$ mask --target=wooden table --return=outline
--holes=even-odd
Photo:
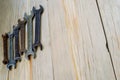
[[[0,37],[0,52],[1,50],[0,57],[0,80],[120,80],[120,0],[0,0],[0,35],[4,33],[12,30],[12,26],[17,23],[18,18],[23,18],[25,12],[29,13],[33,6],[37,7],[38,9],[40,4],[43,5],[43,6],[45,10],[42,16],[42,41],[44,48],[42,52],[38,47],[37,54],[37,58],[35,59],[31,59],[30,61],[26,60],[24,54],[22,57],[22,62],[21,62],[17,64],[17,68],[12,70],[13,71],[8,71],[8,70],[5,65],[2,64],[3,56],[2,41],[2,37]]]

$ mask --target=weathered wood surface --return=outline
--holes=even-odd
[[[17,23],[18,18],[23,18],[25,12],[29,13],[33,6],[37,7],[38,9],[40,4],[45,8],[44,12],[42,16],[42,43],[44,47],[43,51],[41,51],[38,47],[37,53],[37,57],[36,59],[32,59],[29,61],[25,59],[24,54],[22,57],[22,62],[21,62],[17,64],[17,68],[12,70],[13,71],[8,71],[5,65],[2,64],[3,54],[2,45],[2,37],[0,37],[0,52],[1,50],[0,59],[0,80],[120,80],[120,58],[119,60],[120,54],[119,45],[120,41],[119,38],[120,34],[119,25],[120,20],[119,9],[119,1],[117,0],[22,0],[18,1],[14,0],[1,0],[0,3],[0,35],[6,32],[11,31],[12,31],[12,26]]]

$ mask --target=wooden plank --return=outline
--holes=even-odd
[[[110,59],[109,54],[107,51],[105,43],[105,38],[104,36],[102,27],[97,8],[96,3],[94,0],[56,0],[50,0],[48,1],[49,13],[50,31],[52,50],[52,56],[54,72],[54,79],[57,80],[115,80],[114,73],[112,69],[112,65]]]
[[[5,66],[1,63],[0,64],[0,80],[53,80],[115,80],[115,77],[112,66],[110,56],[106,48],[106,44],[105,37],[100,19],[95,0],[42,0],[23,0],[19,1],[13,0],[9,0],[7,1],[5,0],[0,3],[0,8],[2,11],[0,12],[1,15],[0,20],[0,34],[12,30],[12,25],[17,23],[17,19],[22,17],[24,16],[24,12],[30,13],[30,11],[34,5],[38,8],[41,3],[45,9],[44,13],[42,17],[42,41],[44,48],[43,52],[38,48],[37,54],[37,58],[36,59],[32,59],[29,61],[25,59],[24,54],[22,57],[22,62],[17,64],[17,69],[10,71],[7,70]],[[0,44],[2,45],[2,39],[1,37],[0,40]],[[0,54],[0,60],[2,60],[2,54]],[[2,50],[2,46],[1,46],[0,45],[0,50]],[[6,15],[2,12],[3,11],[5,11]],[[118,43],[114,43],[115,46]],[[114,51],[111,46],[112,51]],[[114,17],[118,19],[118,18],[114,16]],[[115,28],[110,28],[113,29]],[[112,34],[108,35],[109,36]]]
[[[103,27],[105,31],[106,36],[107,40],[106,38],[108,44],[108,48],[110,52],[109,52],[111,56],[111,60],[113,64],[113,70],[115,71],[114,73],[116,76],[116,80],[120,80],[120,68],[119,70],[120,64],[120,57],[119,59],[120,55],[120,46],[119,48],[120,42],[120,17],[119,19],[120,13],[120,1],[118,0],[97,0],[98,6],[100,10],[101,17],[103,22]]]

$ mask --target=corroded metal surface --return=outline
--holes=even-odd
[[[6,32],[3,36],[2,34],[3,42],[3,51],[4,55],[3,53],[4,57],[2,62],[4,63],[2,64],[7,64],[8,62],[8,36]]]

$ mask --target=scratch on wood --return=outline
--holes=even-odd
[[[113,70],[115,78],[115,80],[117,80],[117,78],[114,65],[111,53],[109,48],[108,41],[106,33],[104,26],[104,24],[102,18],[102,17],[99,6],[98,1],[96,0],[96,4],[98,9],[98,11],[100,18],[103,30],[106,42],[106,48],[110,56],[110,58]]]
[[[30,56],[30,62],[29,60],[30,68],[30,80],[32,80],[32,56]]]

